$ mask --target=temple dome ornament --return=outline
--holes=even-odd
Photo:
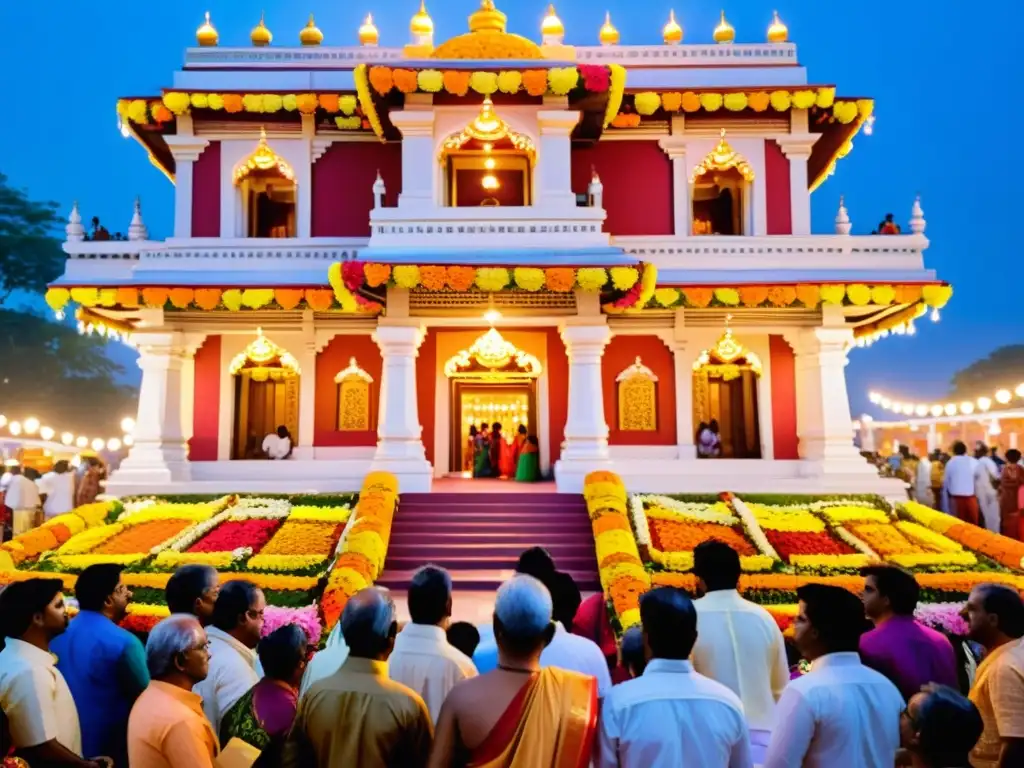
[[[507,16],[496,8],[493,0],[481,0],[480,8],[469,17],[469,33],[457,36],[443,43],[432,52],[431,57],[439,59],[540,59],[544,56],[541,48],[534,42],[518,35],[507,33],[506,28]]]
[[[788,27],[781,21],[777,11],[773,11],[773,20],[767,31],[767,41],[773,43],[783,43],[788,41]]]
[[[563,38],[565,34],[565,28],[561,20],[557,15],[553,4],[549,4],[546,14],[542,22],[541,31],[542,37],[546,38],[550,37]]]
[[[271,44],[273,37],[271,32],[265,23],[265,14],[261,13],[260,23],[252,30],[250,37],[252,45],[258,47],[265,47]]]
[[[257,328],[257,337],[250,342],[245,349],[233,358],[229,367],[229,373],[234,376],[244,371],[251,372],[254,380],[278,379],[287,376],[300,375],[300,368],[296,359],[288,352],[264,336],[262,328]]]
[[[449,378],[464,378],[490,380],[534,379],[542,374],[542,366],[538,359],[505,340],[497,330],[492,327],[474,341],[470,347],[459,351],[446,362],[444,368],[445,376]]]
[[[306,46],[317,46],[321,45],[324,39],[323,32],[315,25],[314,16],[311,12],[307,25],[300,31],[299,36],[301,45]]]
[[[617,45],[620,40],[620,34],[616,27],[611,22],[610,12],[606,11],[605,20],[599,31],[599,40],[601,44],[606,46]]]
[[[219,34],[211,22],[210,12],[205,12],[205,22],[196,30],[196,36],[197,44],[202,47],[212,47],[218,45],[219,38]]]
[[[488,143],[492,143],[507,139],[512,143],[513,148],[526,154],[532,163],[536,156],[536,149],[532,140],[527,136],[512,131],[508,124],[496,114],[492,101],[489,96],[484,99],[479,113],[462,131],[447,138],[443,144],[440,158],[443,162],[448,154],[459,150],[472,140]]]
[[[727,315],[725,331],[713,347],[704,350],[693,364],[693,371],[707,373],[710,378],[722,378],[727,381],[737,378],[743,370],[751,370],[757,377],[762,374],[762,364],[758,356],[747,349],[734,338],[730,326],[732,315]]]
[[[694,168],[689,180],[692,184],[698,179],[710,172],[734,169],[748,182],[753,181],[755,177],[753,169],[744,156],[734,150],[726,139],[726,131],[723,127],[717,146]]]
[[[713,38],[716,43],[723,44],[733,43],[736,35],[735,29],[726,19],[725,11],[722,10],[719,24],[714,28]]]
[[[334,383],[341,383],[346,380],[352,378],[356,378],[369,383],[373,383],[374,379],[371,375],[358,365],[355,357],[351,357],[348,366],[337,373],[334,378]]]
[[[675,20],[674,9],[670,11],[669,21],[663,26],[663,39],[666,44],[675,45],[682,42],[684,34],[683,27]]]
[[[260,137],[257,147],[249,156],[236,165],[233,173],[234,183],[237,185],[254,172],[263,172],[274,171],[288,180],[294,181],[295,176],[293,168],[287,161],[272,150],[267,141],[265,128],[261,128]]]
[[[414,37],[421,36],[429,36],[433,35],[434,29],[434,24],[425,7],[425,0],[421,0],[419,9],[410,20],[410,32]]]
[[[358,33],[358,39],[361,46],[376,46],[379,42],[379,31],[373,21],[372,14],[368,13],[364,22],[359,28]]]

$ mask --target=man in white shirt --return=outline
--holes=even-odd
[[[981,525],[989,530],[998,533],[1000,532],[1000,513],[999,496],[996,486],[1000,479],[1000,469],[990,454],[989,448],[983,444],[979,444],[976,450],[975,481],[975,491],[978,501]]]
[[[17,536],[30,530],[38,524],[38,516],[40,504],[40,495],[35,480],[39,474],[31,468],[20,468],[16,467],[12,469],[13,476],[7,488],[4,504],[12,510],[13,526],[13,535]]]
[[[262,449],[267,456],[273,460],[282,460],[287,458],[291,455],[292,449],[292,441],[287,427],[282,425],[277,428],[276,433],[271,433],[266,436],[262,444]]]
[[[979,525],[979,505],[976,495],[975,474],[978,462],[967,454],[967,447],[961,440],[953,444],[953,456],[946,464],[944,480],[944,486],[950,500],[950,511],[962,521],[975,525]]]
[[[862,664],[858,652],[860,638],[867,626],[861,599],[841,587],[811,584],[798,588],[799,612],[794,622],[794,640],[803,657],[811,662],[810,672],[787,685],[777,707],[777,723],[763,768],[892,768],[900,745],[900,718],[905,702],[897,687],[884,676]]]
[[[555,633],[551,642],[542,652],[540,662],[542,667],[556,667],[585,674],[596,678],[599,698],[604,698],[612,687],[608,663],[598,645],[591,640],[568,631],[566,627],[570,627],[581,602],[581,593],[569,573],[555,572],[543,581],[551,594],[553,605],[553,618],[555,622]]]
[[[249,581],[236,580],[223,583],[214,606],[213,623],[207,630],[211,656],[208,676],[193,689],[203,699],[203,709],[216,734],[220,733],[221,720],[226,713],[262,676],[255,650],[261,635],[266,604],[263,592]]]
[[[602,705],[597,768],[751,768],[752,762],[748,732],[741,702],[728,688],[696,672],[688,660],[697,636],[697,612],[689,598],[679,589],[662,586],[641,596],[640,609],[644,638],[650,660],[641,676],[614,686]]]
[[[0,655],[0,707],[5,717],[12,744],[18,755],[33,765],[38,764],[99,768],[100,762],[81,759],[81,735],[77,709],[68,685],[55,665],[55,660],[49,649],[50,641],[65,631],[68,621],[60,580],[34,578],[11,584],[0,593],[0,615],[3,619],[6,644]]]
[[[694,569],[701,598],[696,601],[699,634],[693,651],[692,662],[696,671],[726,686],[740,698],[748,722],[755,762],[762,761],[775,723],[775,705],[789,681],[789,668],[783,635],[776,622],[764,608],[742,598],[737,591],[741,570],[739,555],[725,543],[712,540],[699,544],[694,551]]]
[[[444,569],[427,564],[414,574],[407,594],[408,606],[412,623],[406,625],[396,637],[394,648],[388,661],[390,677],[422,696],[435,725],[438,719],[442,705],[449,692],[457,683],[477,675],[477,671],[471,659],[448,643],[444,627],[452,613],[452,583],[450,575]]]
[[[38,483],[39,490],[43,498],[43,511],[46,519],[70,512],[74,508],[75,486],[75,480],[74,473],[70,471],[69,463],[65,460],[60,460],[54,464],[53,470],[42,477]]]

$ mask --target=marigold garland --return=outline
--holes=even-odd
[[[445,70],[443,73],[443,81],[445,90],[454,95],[463,96],[467,94],[469,89],[470,73],[459,70]]]
[[[603,126],[608,127],[619,112],[623,101],[627,75],[626,69],[620,65],[616,64],[609,64],[609,94],[604,117]]]
[[[410,70],[397,68],[392,71],[392,79],[395,88],[402,93],[407,94],[415,93],[418,87],[418,81],[417,72]]]
[[[546,70],[527,70],[522,73],[522,84],[527,93],[532,96],[542,96],[547,92],[548,84],[548,76]]]
[[[710,305],[714,295],[712,289],[702,288],[687,288],[682,291],[684,297],[688,304],[695,307],[704,308]]]
[[[436,93],[441,91],[444,86],[444,81],[442,73],[437,70],[430,69],[420,71],[417,75],[417,83],[420,90],[427,93]]]
[[[379,138],[383,139],[383,127],[376,109],[371,91],[367,73],[368,69],[366,64],[358,64],[353,71],[353,76],[360,109],[369,122],[372,129]]]
[[[499,73],[497,77],[497,86],[500,91],[504,93],[511,94],[517,93],[522,87],[523,81],[522,73],[514,70],[507,70]]]
[[[548,289],[554,292],[568,292],[572,290],[574,286],[576,277],[573,269],[569,268],[549,268],[546,273],[546,280]]]
[[[535,292],[543,288],[545,283],[545,274],[544,269],[519,267],[514,269],[513,274],[513,278],[517,286],[525,291]]]
[[[474,268],[466,266],[448,266],[445,271],[445,281],[447,286],[456,291],[463,292],[468,290],[472,286],[475,279],[475,272]]]
[[[393,73],[391,68],[383,66],[373,66],[369,68],[368,79],[371,86],[377,94],[383,96],[388,94],[394,86]]]
[[[498,90],[498,74],[493,72],[478,71],[471,74],[469,84],[473,91],[485,96],[490,96]]]
[[[581,268],[577,271],[576,280],[581,290],[592,293],[600,291],[608,281],[608,272],[603,268]]]

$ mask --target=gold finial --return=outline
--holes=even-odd
[[[679,44],[683,39],[683,29],[676,20],[673,8],[670,12],[669,20],[663,28],[663,38],[665,43],[672,45]]]
[[[773,12],[773,20],[767,31],[767,40],[772,43],[782,43],[788,41],[788,28],[780,19],[777,10]]]
[[[716,146],[693,171],[690,178],[691,183],[710,172],[734,169],[742,176],[744,180],[749,182],[754,180],[754,171],[744,156],[734,150],[726,138],[726,130],[722,128],[720,134],[720,140]]]
[[[299,36],[301,45],[306,46],[317,46],[323,43],[324,36],[322,32],[315,24],[314,16],[311,12],[307,25],[300,31]]]
[[[543,20],[541,29],[542,37],[564,37],[565,31],[563,23],[557,15],[553,4],[549,4],[546,16]]]
[[[412,18],[410,22],[410,32],[415,36],[432,36],[434,31],[434,25],[432,19],[427,12],[425,5],[425,0],[421,0],[419,10]]]
[[[198,45],[202,47],[208,47],[217,46],[219,39],[219,35],[216,29],[211,22],[210,12],[205,12],[205,22],[197,29],[196,36]]]
[[[379,41],[379,33],[377,28],[373,22],[372,14],[368,13],[364,22],[360,27],[358,31],[358,37],[360,45],[365,46],[376,46]]]
[[[727,21],[724,10],[722,9],[720,23],[715,27],[713,35],[715,42],[722,44],[732,43],[735,39],[735,28]]]
[[[620,36],[618,31],[611,22],[610,12],[606,12],[605,20],[599,31],[599,39],[601,44],[606,46],[619,44]]]
[[[506,33],[507,16],[495,7],[493,0],[481,0],[480,8],[469,17],[469,27],[471,32],[491,32]]]
[[[251,31],[251,41],[253,46],[262,47],[269,46],[272,41],[272,34],[265,24],[265,13],[261,11],[261,18],[259,24]]]

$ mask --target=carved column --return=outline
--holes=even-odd
[[[601,370],[603,352],[611,337],[610,328],[603,321],[563,326],[561,336],[565,346],[569,364],[568,407],[564,441],[560,460],[556,463],[555,472],[559,490],[563,492],[581,492],[585,475],[589,472],[610,466],[608,443],[609,429],[605,418]]]
[[[404,209],[417,209],[423,210],[435,207],[435,186],[436,164],[434,146],[434,128],[435,112],[431,109],[424,110],[417,109],[392,112],[389,116],[392,123],[402,134],[402,190],[398,199],[398,206]]]
[[[300,369],[299,396],[299,422],[296,446],[293,454],[296,459],[310,460],[314,459],[316,376],[317,353],[323,348],[318,345],[315,331],[312,311],[304,310],[302,319],[303,342],[296,355]]]
[[[570,110],[542,110],[537,113],[540,137],[537,180],[535,186],[536,198],[535,205],[565,209],[576,207],[576,200],[572,190],[571,171],[571,133],[579,121],[580,112]]]
[[[776,139],[783,152],[789,161],[790,183],[791,231],[793,235],[809,235],[811,231],[811,217],[808,169],[808,161],[819,134],[804,134],[794,134]]]
[[[164,137],[175,161],[174,238],[190,238],[192,234],[193,174],[194,163],[209,144],[208,140],[189,135],[177,135]]]
[[[690,186],[688,161],[686,143],[682,137],[673,135],[660,140],[659,145],[672,161],[673,197],[673,210],[674,232],[675,236],[689,236],[692,231],[692,206],[690,198]]]

